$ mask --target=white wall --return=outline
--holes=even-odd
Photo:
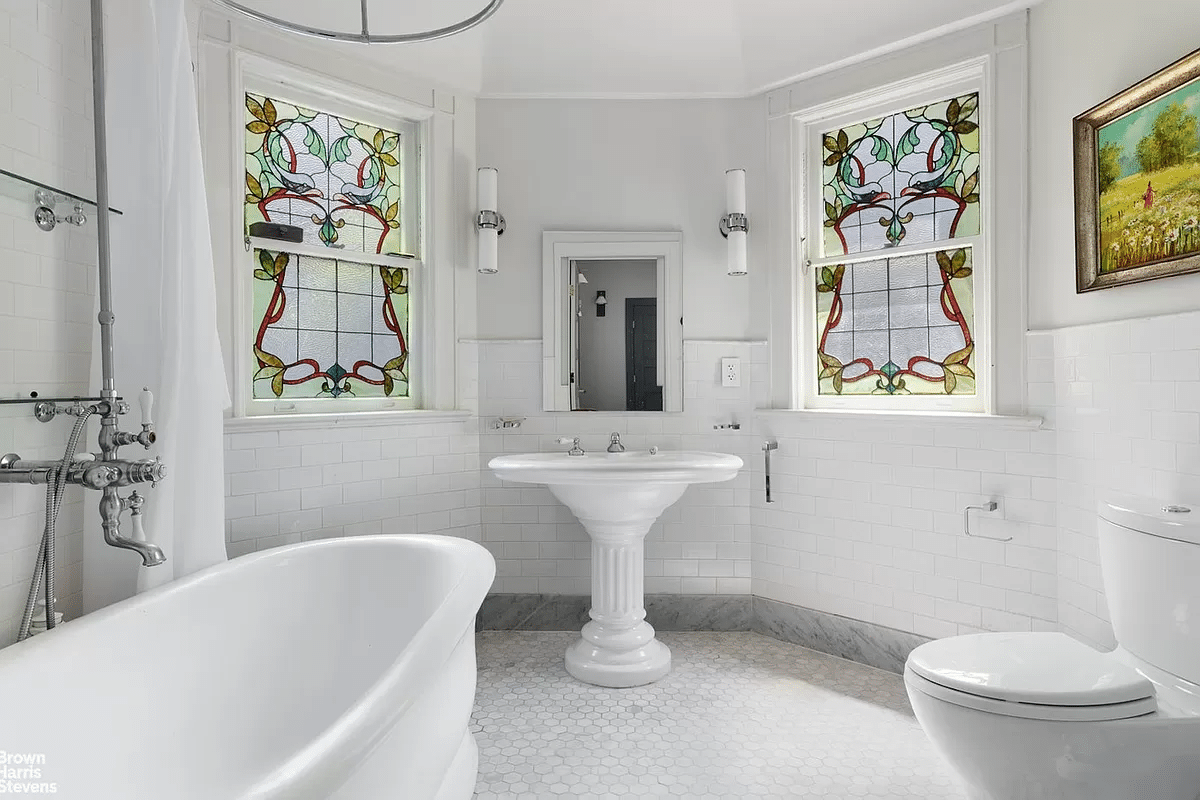
[[[764,337],[767,321],[753,310],[755,298],[765,291],[764,236],[750,238],[750,277],[729,277],[718,223],[725,210],[724,172],[731,167],[747,168],[749,225],[766,227],[762,192],[766,184],[761,102],[754,100],[479,100],[477,129],[479,162],[500,170],[499,209],[509,223],[500,245],[500,273],[478,277],[478,339],[464,346],[477,357],[482,463],[496,453],[559,449],[555,437],[581,435],[588,450],[606,446],[609,432],[621,432],[629,447],[683,447],[741,453],[751,462],[749,430],[713,432],[713,425],[735,418],[745,423],[766,397],[765,348],[750,341]],[[546,230],[678,230],[683,232],[684,411],[681,415],[541,412],[542,233]],[[749,493],[753,478],[749,470],[730,485],[691,488],[679,505],[669,510],[647,538],[647,590],[652,592],[749,593],[750,569]],[[569,512],[543,488],[501,484],[486,471],[481,475],[483,538],[498,560],[497,592],[586,593],[591,585],[587,536]],[[742,389],[723,389],[718,382],[720,357],[740,355],[748,367]],[[493,430],[497,414],[526,417],[520,429]]]
[[[594,410],[624,410],[626,406],[626,298],[654,298],[657,290],[657,274],[655,261],[608,262],[582,262],[581,269],[590,281],[580,288],[582,315],[579,319],[579,367],[577,371],[577,385],[586,392],[580,399],[581,406]],[[600,317],[594,300],[597,291],[606,291],[605,315]]]
[[[226,436],[226,513],[228,520],[228,554],[232,557],[272,547],[316,539],[375,534],[436,533],[480,540],[478,435],[473,420],[396,425],[337,425],[233,433]]]
[[[1200,26],[1194,3],[1170,0],[1133,6],[1106,0],[1049,0],[1033,9],[1029,21],[1030,105],[1030,249],[1027,299],[1032,329],[1065,328],[1029,334],[1026,344],[1029,412],[1046,418],[1042,431],[947,425],[936,420],[825,422],[768,415],[759,430],[780,440],[776,505],[754,507],[754,593],[931,636],[987,630],[1061,629],[1103,648],[1114,644],[1102,584],[1096,533],[1096,501],[1120,491],[1191,503],[1200,502],[1200,390],[1200,314],[1196,313],[1200,275],[1075,295],[1071,118],[1194,49]],[[967,539],[962,532],[962,507],[991,497],[1000,499],[999,521],[982,520],[981,532],[1015,538],[1006,544]],[[1001,303],[997,313],[1019,315],[1020,310]],[[908,56],[896,55],[884,62],[904,65]],[[796,102],[795,90],[780,102]],[[1012,170],[1006,158],[996,168]]]
[[[480,100],[478,104],[478,163],[500,169],[499,209],[509,226],[500,243],[499,274],[480,277],[479,334],[480,338],[525,339],[541,337],[542,232],[546,230],[680,230],[683,234],[684,339],[764,338],[767,321],[751,311],[752,299],[765,291],[764,238],[750,235],[750,278],[727,276],[724,240],[717,229],[725,204],[724,172],[733,167],[747,168],[749,225],[765,224],[762,190],[765,186],[764,125],[758,100]]]
[[[1104,320],[1116,320],[1195,309],[1200,291],[1200,273],[1079,295],[1075,293],[1074,205],[1072,153],[1072,118],[1191,52],[1200,40],[1200,14],[1194,0],[1157,0],[1133,4],[1119,0],[1049,0],[1030,11],[1031,164],[1029,293],[1030,327],[1037,330]]]
[[[1096,502],[1113,493],[1143,494],[1167,501],[1200,502],[1198,452],[1197,350],[1200,346],[1200,320],[1194,311],[1200,306],[1200,275],[1189,275],[1076,295],[1071,119],[1193,50],[1200,36],[1200,16],[1191,0],[1160,0],[1132,5],[1114,0],[1050,0],[1032,10],[1030,18],[1032,175],[1029,301],[1031,329],[1056,329],[1030,336],[1029,402],[1057,428],[1058,610],[1062,628],[1103,648],[1114,642],[1101,579],[1095,521]]]
[[[772,481],[775,504],[765,504],[760,493],[753,494],[754,594],[933,637],[987,630],[1037,630],[1056,629],[1055,432],[975,423],[949,423],[930,418],[876,420],[844,417],[834,420],[779,414],[761,418],[756,431],[779,442]],[[978,514],[971,525],[975,533],[1014,540],[1002,543],[964,536],[963,508],[995,498],[1001,506],[996,514]]]
[[[759,492],[752,495],[753,589],[757,595],[934,637],[975,631],[1053,629],[1057,623],[1054,434],[1018,423],[974,422],[928,417],[799,414],[784,412],[763,415],[754,428],[761,437],[778,440],[773,479],[775,502],[767,505]],[[772,401],[781,409],[789,406],[797,347],[811,346],[809,315],[795,313],[793,299],[799,290],[793,188],[796,165],[794,113],[988,55],[989,107],[1005,114],[996,122],[987,225],[993,226],[995,289],[998,410],[1020,415],[1024,404],[1024,281],[1026,53],[1025,19],[1023,12],[770,92],[766,101],[770,140],[770,225]],[[999,513],[977,520],[978,533],[1014,539],[1005,545],[963,535],[963,508],[994,498],[1000,502]]]
[[[0,398],[28,397],[32,390],[44,396],[87,394],[92,335],[96,250],[94,212],[85,228],[61,225],[48,234],[37,229],[32,220],[32,190],[21,189],[11,198],[7,182],[0,196]],[[87,197],[95,195],[92,139],[89,16],[87,0],[24,0],[0,5],[0,167]],[[14,641],[44,524],[45,490],[27,485],[4,485],[0,487],[0,647]],[[86,498],[83,489],[69,488],[58,522],[57,593],[61,610],[74,617],[81,610],[82,514],[94,512],[95,492]],[[44,425],[33,419],[31,406],[0,406],[0,449],[34,459],[61,458],[74,419],[62,417]]]
[[[1031,400],[1057,430],[1058,596],[1059,620],[1066,631],[1105,648],[1115,643],[1101,578],[1095,513],[1098,502],[1112,495],[1131,494],[1197,506],[1200,502],[1200,312],[1080,326],[1030,335]]]
[[[418,107],[426,114],[427,212],[424,287],[437,291],[436,307],[414,299],[428,325],[419,331],[434,343],[419,364],[425,387],[434,386],[424,399],[425,408],[450,409],[472,405],[473,380],[457,366],[457,337],[471,335],[475,327],[475,284],[469,223],[474,179],[475,105],[472,98],[358,57],[362,49],[339,48],[335,59],[323,44],[275,34],[206,11],[198,16],[198,69],[206,178],[216,260],[221,336],[232,386],[245,377],[234,372],[235,326],[246,324],[233,305],[235,281],[245,280],[241,223],[241,164],[243,100],[230,91],[240,55],[250,53],[288,69],[299,69],[404,108]],[[431,419],[324,420],[314,425],[284,418],[228,421],[226,431],[227,548],[230,556],[308,539],[361,534],[434,532],[479,539],[478,439],[475,421],[464,415]]]

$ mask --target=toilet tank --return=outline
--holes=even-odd
[[[1135,656],[1156,667],[1192,682],[1200,683],[1200,507],[1170,505],[1146,499],[1122,498],[1100,502],[1098,510],[1099,537],[1102,575],[1111,619],[1118,643]]]

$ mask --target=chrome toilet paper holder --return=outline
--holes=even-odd
[[[995,512],[998,508],[998,503],[993,500],[981,505],[973,505],[967,506],[964,510],[964,532],[968,537],[985,539],[993,541],[1004,542],[1012,541],[1013,537],[1011,536],[1004,538],[985,536],[972,533],[970,529],[970,512],[974,510],[989,512]]]

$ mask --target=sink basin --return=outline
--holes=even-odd
[[[489,466],[497,476],[504,480],[552,485],[575,484],[595,484],[651,482],[670,484],[725,481],[734,478],[744,463],[739,457],[720,453],[665,451],[627,451],[619,453],[590,453],[580,456],[571,456],[565,453],[535,453],[499,456],[489,461]]]
[[[592,606],[580,640],[567,649],[566,670],[580,680],[600,686],[625,687],[646,684],[665,676],[670,671],[670,650],[655,638],[652,626],[645,622],[643,548],[645,535],[661,513],[681,497],[689,484],[727,481],[733,479],[744,464],[739,457],[720,453],[627,451],[622,453],[589,453],[578,457],[556,452],[496,456],[488,465],[501,480],[544,485],[579,518],[592,540]]]

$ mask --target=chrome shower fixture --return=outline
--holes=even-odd
[[[37,189],[35,193],[35,201],[38,205],[35,211],[34,220],[39,229],[48,232],[53,230],[59,222],[77,226],[86,225],[87,219],[83,201],[73,200],[73,213],[60,217],[55,210],[55,205],[61,201],[71,201],[72,199],[45,189]]]
[[[372,32],[370,23],[369,0],[359,0],[361,25],[361,31],[335,31],[288,20],[261,12],[233,0],[215,0],[219,4],[255,20],[292,33],[329,40],[365,44],[398,44],[430,41],[455,35],[466,31],[489,19],[500,7],[505,0],[488,0],[487,5],[477,13],[457,23],[429,30],[406,33],[384,33]],[[354,0],[341,0],[349,7]]]
[[[140,395],[141,432],[128,432],[117,430],[118,417],[129,412],[129,404],[121,399],[106,400],[85,404],[79,401],[60,406],[51,401],[37,402],[34,412],[39,421],[49,422],[60,414],[84,418],[96,416],[101,420],[98,454],[69,455],[70,462],[61,468],[59,461],[25,460],[13,452],[0,457],[0,483],[48,484],[59,481],[101,491],[99,506],[104,538],[109,545],[136,551],[145,566],[154,566],[166,561],[161,549],[137,536],[130,537],[120,534],[120,517],[126,510],[140,516],[143,499],[121,498],[117,489],[141,483],[156,484],[165,477],[165,468],[160,459],[123,459],[118,456],[119,447],[136,444],[148,450],[157,439],[152,417],[153,395],[147,388]]]

